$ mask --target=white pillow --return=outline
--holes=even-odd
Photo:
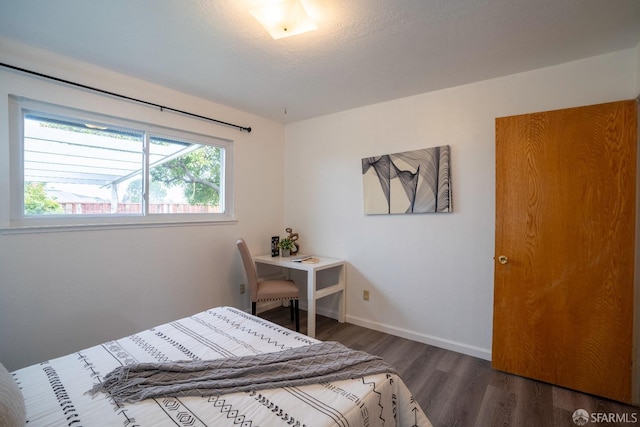
[[[17,384],[11,375],[4,366],[0,362],[0,427],[24,427],[26,423],[26,413],[24,399],[22,394]]]

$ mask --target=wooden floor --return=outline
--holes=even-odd
[[[341,324],[332,319],[317,315],[316,338],[325,341],[337,341],[351,348],[381,356],[397,370],[432,423],[434,427],[472,426],[477,427],[518,427],[523,426],[548,427],[559,426],[576,427],[571,416],[576,409],[584,409],[592,416],[600,417],[598,422],[589,422],[586,426],[640,426],[640,408],[627,405],[493,370],[489,361],[484,360],[405,339],[346,323]],[[277,308],[259,314],[259,316],[293,329],[288,308]],[[306,333],[306,312],[301,310],[301,332]]]

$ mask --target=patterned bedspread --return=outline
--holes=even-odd
[[[108,394],[100,393],[93,395],[86,393],[114,368],[132,363],[214,359],[268,353],[312,344],[318,341],[231,307],[218,307],[126,337],[18,370],[13,373],[24,395],[29,426],[242,426],[246,427],[297,426],[431,426],[429,421],[401,379],[395,374],[377,374],[356,379],[256,391],[232,393],[216,397],[172,397],[148,399],[135,403],[118,404]]]

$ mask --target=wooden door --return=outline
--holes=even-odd
[[[494,319],[492,365],[496,369],[625,402],[631,402],[632,337],[634,258],[637,105],[634,100],[501,118],[496,119],[496,210]]]

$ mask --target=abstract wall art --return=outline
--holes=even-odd
[[[362,168],[365,214],[407,214],[452,212],[452,207],[450,169],[450,146],[442,146],[366,158],[362,158]]]

